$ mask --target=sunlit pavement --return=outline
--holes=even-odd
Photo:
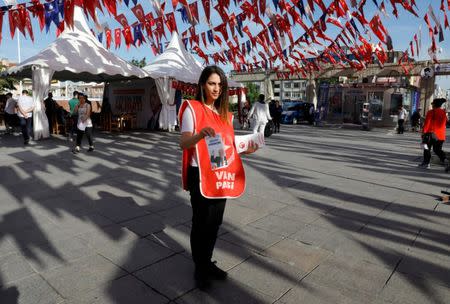
[[[418,134],[396,135],[390,130],[367,131],[303,126],[282,126],[282,132],[267,139],[267,146],[255,154],[243,157],[247,175],[247,190],[242,198],[228,202],[214,257],[220,266],[230,273],[226,282],[215,282],[208,294],[195,288],[189,242],[191,212],[188,195],[180,189],[180,151],[177,144],[179,134],[138,132],[118,134],[95,133],[95,152],[87,153],[87,142],[81,153],[75,155],[70,152],[72,143],[61,137],[40,141],[24,148],[20,135],[0,135],[0,303],[217,303],[448,303],[450,295],[450,206],[437,201],[440,191],[448,187],[449,176],[439,164],[433,164],[431,170],[417,169],[421,154]]]

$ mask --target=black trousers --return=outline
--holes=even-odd
[[[274,126],[274,132],[278,132],[279,134],[280,130],[280,127],[281,117],[275,117],[273,118]]]
[[[445,162],[444,161],[446,158],[446,156],[442,148],[444,141],[442,140],[432,140],[428,149],[424,149],[424,159],[423,163],[428,164],[430,163],[431,157],[431,148],[433,148],[434,153],[439,157],[441,162]]]
[[[85,131],[80,131],[82,130],[77,129],[77,137],[76,142],[77,146],[81,146],[82,138],[85,133],[89,143],[89,146],[93,146],[93,141],[92,137],[93,127],[87,127],[86,126]]]
[[[398,122],[398,134],[403,134],[404,132],[404,119],[399,119]]]
[[[193,213],[190,239],[192,255],[195,265],[200,268],[205,266],[212,261],[211,260],[219,228],[222,223],[226,203],[226,199],[209,199],[202,196],[200,191],[199,182],[199,172],[198,167],[189,167],[188,172],[188,185],[190,193]]]
[[[25,142],[27,143],[29,140],[32,134],[32,124],[33,118],[31,117],[27,118],[21,117],[19,117],[21,129],[24,141]]]

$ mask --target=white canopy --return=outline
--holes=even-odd
[[[91,81],[100,82],[114,80],[119,80],[133,78],[141,78],[150,76],[145,71],[129,63],[107,50],[96,38],[91,32],[87,24],[81,8],[75,5],[74,20],[74,26],[72,30],[66,25],[65,31],[53,42],[46,48],[36,55],[29,58],[17,66],[10,68],[6,73],[17,77],[32,78],[32,67],[39,68],[47,68],[54,71],[53,78],[60,80],[66,80],[90,82]]]
[[[188,53],[184,45],[176,32],[173,31],[171,40],[165,51],[154,59],[153,62],[143,68],[155,78],[164,77],[173,78],[185,82],[196,84],[203,69],[202,65],[196,60],[192,54]]]

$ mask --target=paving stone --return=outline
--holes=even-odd
[[[391,278],[386,286],[382,291],[380,295],[381,299],[394,303],[407,304],[416,304],[431,303],[442,304],[447,303],[450,296],[450,288],[437,284],[433,281],[430,281],[420,277],[399,273],[395,273]]]
[[[0,257],[0,284],[7,284],[14,281],[27,277],[33,274],[35,274],[34,270],[30,267],[23,256],[17,253],[11,253],[11,254]]]
[[[270,258],[259,256],[254,256],[232,269],[229,273],[230,276],[241,284],[245,284],[270,297],[276,299],[280,297],[299,282],[300,280],[306,273],[299,269]]]
[[[41,273],[45,280],[65,298],[70,298],[94,289],[106,282],[111,281],[126,274],[125,272],[109,261],[98,255],[92,255],[74,261],[64,266]]]
[[[125,247],[132,247],[129,244],[138,240],[139,236],[127,229],[118,225],[111,225],[111,226],[100,228],[77,236],[83,243],[93,248],[106,250],[104,249],[108,248],[114,250],[120,246]]]
[[[302,229],[295,233],[289,236],[289,239],[293,239],[308,245],[321,246],[325,242],[329,240],[331,235],[335,233],[335,228],[332,227],[326,228],[312,224],[308,224]]]
[[[269,215],[256,221],[248,225],[257,228],[282,236],[286,237],[304,228],[307,224],[300,221],[296,221],[274,215]]]
[[[219,236],[219,238],[234,244],[240,246],[250,249],[254,251],[261,251],[269,247],[283,238],[278,235],[256,228],[245,226],[244,228],[233,231],[223,235]]]
[[[306,273],[312,270],[316,267],[330,255],[333,253],[317,247],[304,244],[289,239],[285,239],[265,250],[262,254],[267,256],[278,260],[300,269]]]
[[[347,297],[340,293],[339,290],[334,289],[327,286],[318,285],[311,282],[299,282],[301,283],[290,290],[284,295],[275,303],[280,304],[295,304],[299,303],[318,304],[340,303],[341,304],[356,304],[361,302]]]
[[[402,273],[421,277],[430,282],[434,282],[443,286],[450,288],[450,254],[445,258],[439,258],[434,255],[427,255],[425,252],[409,251],[403,258],[397,269],[398,272]]]
[[[293,220],[297,220],[303,222],[307,224],[311,223],[318,219],[321,215],[320,213],[313,209],[297,207],[295,206],[288,206],[275,212],[274,214],[278,216]]]
[[[70,239],[43,244],[36,250],[32,250],[32,255],[27,256],[27,261],[37,272],[41,272],[66,265],[72,261],[88,256],[93,255],[95,252],[80,240],[76,238],[70,238]]]
[[[176,304],[201,304],[224,303],[241,303],[256,304],[273,303],[273,298],[270,297],[262,293],[231,278],[226,279],[228,280],[222,282],[218,281],[213,282],[211,289],[206,292],[201,291],[198,289],[193,290],[180,298],[176,299]]]
[[[257,210],[241,206],[242,205],[234,204],[231,202],[226,205],[223,221],[224,223],[224,227],[232,226],[241,227],[262,218],[269,213]]]
[[[191,221],[192,217],[192,210],[190,206],[184,205],[178,205],[176,207],[158,212],[157,215],[159,215],[163,218],[162,222],[167,226],[176,226],[183,223]]]
[[[134,242],[128,243],[129,246],[116,246],[113,250],[108,247],[103,248],[100,246],[96,251],[103,256],[117,265],[129,272],[133,272],[144,267],[152,264],[173,254],[173,251],[165,247],[159,245],[146,239],[141,239]]]
[[[193,276],[194,274],[194,266],[193,262],[179,254],[152,265],[135,273],[136,276],[150,286],[170,299],[174,299],[195,288],[195,284]]]
[[[247,249],[243,247],[235,245],[226,241],[219,239],[216,242],[212,260],[217,260],[217,266],[224,270],[228,270],[236,266],[249,257],[253,255],[253,253]]]
[[[45,304],[52,303],[58,304],[63,301],[63,297],[56,292],[40,275],[35,274],[9,284],[0,287],[0,303],[5,304]]]
[[[183,225],[179,225],[174,227],[167,227],[162,231],[151,235],[146,238],[160,245],[170,249],[174,252],[180,253],[185,252],[190,256],[190,228]]]
[[[248,208],[269,214],[286,206],[286,204],[281,202],[276,201],[265,198],[257,198],[256,197],[245,194],[238,199],[227,201],[227,207],[232,204],[236,204]]]
[[[150,234],[162,231],[166,227],[163,217],[156,214],[149,214],[126,222],[122,222],[120,226],[126,227],[140,236],[143,237],[150,235]]]
[[[336,256],[330,256],[327,260],[322,263],[316,268],[306,277],[302,280],[302,284],[312,283],[337,290],[341,294],[349,298],[365,302],[368,298],[373,300],[380,293],[392,270],[387,268],[375,265],[368,262]]]
[[[100,214],[108,218],[117,223],[125,221],[142,216],[148,214],[146,210],[136,204],[132,197],[128,197],[118,196],[112,194],[105,191],[100,191],[99,194],[100,198],[94,201],[93,204],[94,209]]]
[[[363,220],[359,219],[342,217],[338,215],[335,215],[330,213],[320,216],[316,220],[312,222],[313,225],[334,230],[341,231],[353,232],[362,229],[362,227],[368,223],[369,219]]]
[[[146,304],[149,303],[167,303],[170,301],[163,296],[157,293],[133,276],[129,275],[112,281],[105,285],[83,294],[78,295],[74,298],[67,301],[67,304],[98,304],[121,303]]]

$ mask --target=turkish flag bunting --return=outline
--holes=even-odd
[[[177,0],[172,0],[173,11],[175,11],[179,1]]]
[[[164,16],[166,16],[166,24],[171,33],[172,32],[174,31],[178,33],[178,31],[176,22],[173,11],[172,13],[168,13]]]
[[[226,42],[228,39],[228,35],[226,25],[227,24],[223,23],[213,28],[215,32],[216,31],[222,32],[221,33]]]
[[[106,42],[106,48],[109,49],[110,49],[112,37],[111,31],[108,27],[106,30],[105,28]]]
[[[126,45],[127,48],[129,48],[132,43],[133,45],[133,38],[131,33],[131,29],[130,26],[126,26],[122,31]]]
[[[206,35],[206,34],[207,33],[203,32],[202,31],[201,36],[203,44],[205,47],[206,48],[207,48]]]
[[[140,3],[132,8],[131,9],[134,14],[139,21],[140,23],[144,23],[145,19],[145,14],[142,6],[141,5]]]
[[[32,1],[33,5],[29,7],[28,6],[28,10],[33,13],[33,17],[38,17],[40,29],[41,31],[44,29],[45,23],[45,10],[44,5],[38,2],[38,0],[34,0]]]
[[[326,13],[327,11],[327,7],[326,9],[325,5],[322,0],[314,0],[321,9],[323,13]]]
[[[108,12],[114,16],[118,15],[117,14],[116,0],[102,0],[103,5],[108,11]]]
[[[121,30],[119,29],[115,29],[114,31],[115,45],[115,49],[120,48],[121,44]]]
[[[221,46],[222,45],[222,41],[219,36],[214,34],[214,40]]]
[[[259,9],[260,15],[264,16],[265,15],[266,7],[266,0],[259,0]]]
[[[208,21],[209,24],[210,22],[210,0],[202,0],[203,7],[207,21]]]
[[[189,4],[189,9],[191,13],[192,18],[196,20],[192,20],[191,25],[192,23],[197,24],[199,21],[198,5],[197,2],[192,2],[194,3]]]
[[[115,16],[115,18],[124,28],[129,25],[127,19],[124,14],[120,14],[120,15]]]
[[[25,27],[28,32],[31,39],[34,43],[34,36],[31,21],[30,17],[29,12],[24,9],[25,19]]]
[[[1,9],[0,11],[0,43],[1,45],[2,35],[2,31],[3,19],[4,13]]]
[[[8,13],[10,29],[10,33],[12,38],[14,38],[15,32],[17,27],[20,31],[24,32],[23,31],[23,27],[21,23],[20,14],[18,9],[10,9]]]
[[[214,7],[221,17],[223,22],[227,23],[229,18],[225,8],[224,6],[220,5],[220,2],[215,6]]]

